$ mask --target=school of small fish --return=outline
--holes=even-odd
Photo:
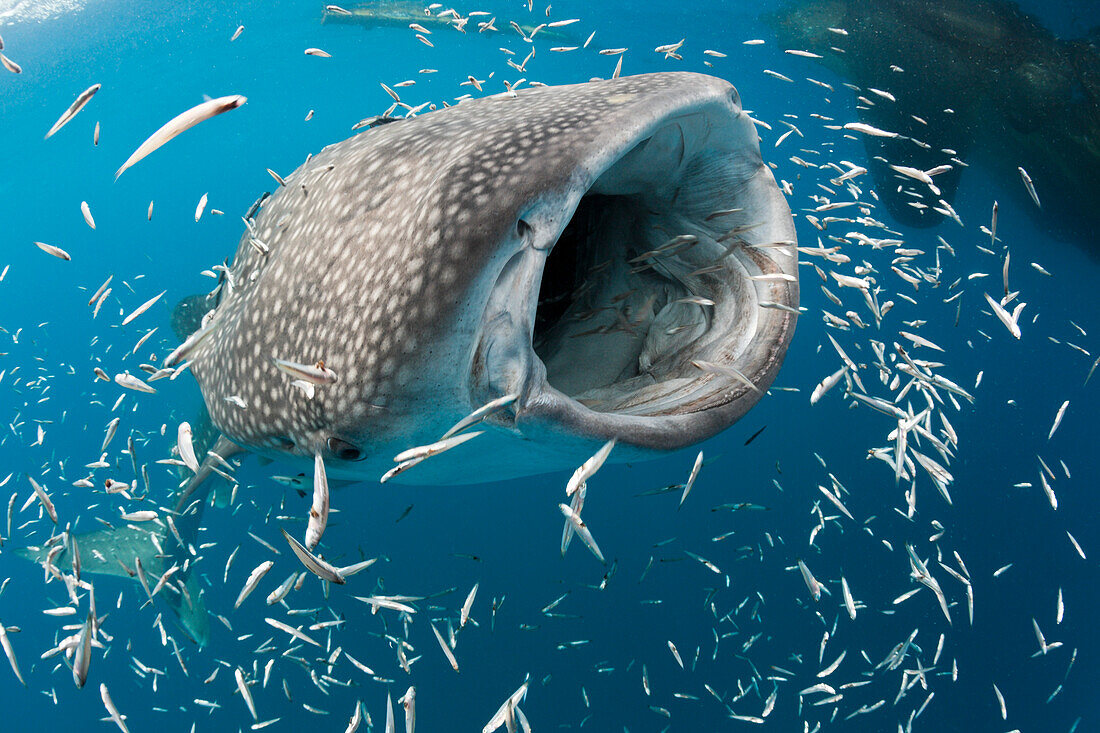
[[[974,322],[969,349],[994,341],[1039,341],[1043,326],[1034,307],[1024,316],[1027,285],[1009,288],[1010,251],[1033,253],[998,226],[997,203],[990,226],[966,224],[941,196],[934,177],[959,161],[945,149],[943,166],[928,171],[891,161],[899,185],[922,184],[911,205],[939,210],[959,227],[928,251],[879,218],[876,192],[859,180],[867,168],[843,159],[860,135],[898,138],[898,134],[840,116],[753,118],[764,141],[784,150],[813,135],[826,141],[772,165],[795,214],[802,241],[803,310],[827,329],[818,349],[830,364],[816,384],[773,388],[770,399],[799,400],[802,410],[840,401],[881,432],[877,446],[852,448],[869,459],[861,475],[833,468],[819,454],[820,474],[800,493],[808,519],[805,537],[741,534],[740,519],[768,508],[746,501],[711,508],[732,528],[701,546],[661,539],[637,581],[618,574],[620,548],[600,547],[601,522],[582,519],[585,502],[611,503],[600,470],[617,441],[609,441],[564,482],[560,500],[531,495],[531,521],[563,521],[561,556],[577,536],[600,565],[572,566],[585,575],[530,619],[501,611],[508,588],[489,589],[477,581],[429,595],[397,595],[380,579],[353,578],[380,559],[352,556],[349,524],[369,535],[372,521],[340,514],[319,453],[311,476],[274,477],[310,503],[272,502],[238,482],[236,457],[196,453],[199,427],[183,422],[151,428],[138,417],[158,408],[156,381],[180,377],[202,329],[177,348],[148,325],[166,292],[120,274],[102,283],[88,302],[91,317],[117,311],[117,328],[133,345],[126,357],[98,352],[91,367],[65,365],[86,375],[106,420],[90,430],[91,449],[61,449],[25,480],[2,479],[11,492],[1,545],[33,546],[47,586],[21,589],[22,601],[41,596],[44,614],[60,622],[54,640],[22,638],[16,609],[0,591],[0,642],[16,681],[28,685],[28,660],[38,660],[30,680],[56,701],[65,676],[78,688],[95,679],[108,723],[128,732],[126,713],[157,699],[117,692],[133,680],[104,679],[97,669],[108,654],[127,656],[138,685],[156,692],[178,674],[203,680],[208,693],[181,712],[197,731],[211,715],[229,730],[222,708],[237,707],[258,731],[281,721],[265,715],[276,692],[323,720],[347,717],[346,733],[378,724],[395,731],[394,697],[408,733],[415,730],[418,692],[413,671],[432,664],[466,676],[484,635],[505,621],[532,630],[574,617],[556,609],[573,594],[600,593],[613,583],[644,583],[654,565],[681,563],[684,595],[703,604],[707,628],[674,627],[630,660],[602,660],[569,681],[589,711],[593,675],[631,675],[659,727],[670,729],[673,705],[717,703],[730,720],[766,726],[770,716],[796,716],[807,733],[859,716],[880,715],[881,729],[911,732],[938,690],[963,675],[989,675],[991,727],[1009,719],[1014,709],[997,670],[953,654],[955,634],[974,623],[985,592],[1012,567],[971,573],[948,528],[956,481],[950,469],[962,450],[957,415],[980,409],[982,375],[959,375],[950,365],[954,345],[931,340],[938,324]],[[406,102],[415,81],[380,83],[389,106],[363,127],[463,100],[471,93],[512,95],[561,54],[592,53],[610,77],[643,53],[673,64],[694,57],[715,74],[735,50],[694,49],[689,35],[652,49],[597,48],[592,39],[613,29],[587,29],[574,44],[549,36],[584,20],[556,19],[528,2],[525,16],[509,22],[479,10],[463,12],[433,2],[406,29],[428,61],[445,31],[507,39],[502,68],[469,75],[459,86],[472,90],[446,102]],[[242,517],[238,536],[192,542],[177,528],[187,511],[172,510],[165,482],[184,484],[201,472],[216,472],[232,485],[227,504]],[[533,670],[511,695],[515,681],[485,680],[485,733],[565,725],[545,702],[536,727],[523,709],[552,682]],[[1052,424],[1039,427],[1035,472],[1017,485],[1059,509],[1054,486],[1069,485],[1070,469],[1055,454],[1074,412],[1069,399],[1051,405]],[[1037,657],[1056,656],[1062,668],[1048,691],[1053,700],[1077,662],[1072,642],[1044,636],[1074,610],[1059,588],[1057,599],[1027,599]],[[101,525],[126,527],[172,561],[164,545],[183,547],[182,562],[151,567],[136,557],[103,557],[99,549],[78,545],[77,521],[84,532]],[[116,171],[118,176],[188,129],[245,104],[244,95],[212,98],[179,114],[150,135]],[[641,495],[677,494],[679,508],[719,494],[731,471],[694,451],[683,454],[682,481]],[[223,650],[196,646],[162,614],[157,603],[200,604],[241,643]],[[383,481],[481,434],[472,427],[518,398],[509,394],[480,407],[431,444],[402,451]],[[884,552],[897,572],[883,588],[850,584],[836,554],[857,539],[864,553]],[[860,624],[889,623],[901,605],[924,604],[922,628],[895,627],[893,648],[861,645]],[[321,361],[303,365],[275,355],[273,364],[308,396],[341,378]],[[46,445],[53,420],[32,413],[39,406],[28,397],[7,426],[27,446]],[[77,115],[113,92],[97,82],[75,97],[44,137],[71,133]],[[65,288],[81,277],[60,245],[33,242],[47,257],[40,266]],[[25,367],[0,368],[0,383],[46,400],[49,380]],[[141,581],[108,602],[88,569],[94,561]],[[815,644],[796,650],[770,616],[780,606],[812,628]],[[139,660],[125,640],[138,625],[153,628],[160,645],[160,658]],[[832,85],[764,69],[772,81],[840,102]],[[384,638],[392,657],[359,661],[358,635]],[[233,564],[241,545],[255,541],[269,557],[251,570]],[[1067,529],[1058,552],[1061,563],[1086,562],[1086,551]],[[957,262],[963,247],[982,253],[991,271],[966,273]],[[828,48],[785,50],[810,74]],[[349,620],[336,603],[356,599],[378,621]],[[310,46],[310,63],[331,69],[341,55]],[[1020,167],[1020,179],[1037,207],[1043,185]],[[243,624],[234,609],[261,607],[265,624]],[[183,579],[194,567],[209,573],[201,596]],[[0,52],[4,67],[27,83],[35,74]],[[747,376],[700,361],[695,366],[753,386]],[[569,655],[592,640],[563,637],[556,648]],[[917,530],[898,540],[886,528],[898,521]],[[420,709],[448,703],[425,689]],[[325,5],[326,16],[351,16],[357,9]],[[870,90],[879,105],[893,102],[890,90]],[[774,488],[789,494],[797,489],[777,473]],[[90,205],[80,202],[83,220],[95,231]],[[226,40],[238,41],[245,27],[234,22]],[[209,202],[204,193],[193,216],[198,224]],[[763,47],[769,42],[752,38],[729,46]],[[1090,358],[1087,347],[1048,337]],[[348,693],[356,698],[350,710],[334,703]],[[872,483],[876,498],[848,486]],[[744,579],[767,577],[767,593]],[[21,327],[2,333],[19,345]],[[207,274],[225,277],[225,266],[215,265]],[[647,481],[636,466],[629,481]],[[547,558],[554,547],[532,549]],[[820,297],[808,284],[817,275]]]

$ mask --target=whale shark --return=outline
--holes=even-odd
[[[725,429],[754,406],[780,369],[796,323],[798,296],[795,232],[789,208],[759,150],[757,134],[732,85],[713,77],[687,73],[661,73],[497,95],[377,127],[312,155],[260,208],[241,241],[205,325],[165,365],[187,359],[217,430],[240,449],[309,468],[320,454],[331,478],[377,480],[392,464],[397,449],[430,443],[470,410],[504,395],[517,394],[516,402],[484,421],[482,437],[401,475],[420,484],[481,482],[570,468],[605,440],[618,440],[617,460],[633,460],[692,445]],[[279,360],[308,365],[322,362],[334,381],[304,391],[276,366]]]
[[[613,462],[656,457],[712,437],[737,421],[763,397],[782,365],[797,322],[799,294],[795,229],[789,207],[760,151],[757,133],[732,85],[711,76],[676,71],[554,87],[535,87],[478,99],[365,130],[310,157],[251,212],[234,257],[213,293],[185,300],[174,316],[182,344],[163,363],[188,366],[201,390],[211,427],[196,454],[206,458],[175,499],[181,537],[162,536],[163,554],[187,554],[212,482],[205,481],[225,458],[246,451],[311,473],[319,461],[333,481],[379,481],[402,449],[436,442],[453,423],[495,399],[506,405],[483,418],[476,437],[401,474],[394,481],[439,484],[484,482],[573,468],[607,441],[616,440]],[[131,574],[138,556],[159,575],[173,560],[152,557],[147,534],[109,530],[76,537],[77,546],[95,546],[104,573]],[[210,628],[200,595],[168,585],[168,601],[194,640],[205,644]],[[292,379],[286,364],[322,379]],[[186,583],[186,567],[173,581]]]

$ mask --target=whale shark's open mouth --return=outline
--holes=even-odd
[[[488,359],[489,381],[500,390],[526,385],[519,422],[544,419],[570,433],[602,438],[616,437],[640,447],[668,449],[690,444],[727,426],[756,403],[776,375],[793,331],[799,301],[793,231],[789,212],[769,170],[760,160],[754,129],[745,116],[705,109],[680,111],[658,122],[638,140],[625,140],[590,184],[551,204],[536,205],[517,224],[518,236],[528,243],[505,266],[485,316],[491,323],[505,307],[513,312],[511,338],[522,341],[506,349],[509,364]],[[514,317],[516,310],[527,312],[526,331]],[[498,341],[487,352],[502,351]]]

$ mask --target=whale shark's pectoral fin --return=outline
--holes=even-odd
[[[180,493],[174,509],[178,512],[183,512],[187,506],[197,500],[200,507],[213,486],[208,480],[216,474],[228,479],[230,483],[234,483],[231,477],[225,473],[228,459],[246,451],[237,444],[220,434],[200,465],[197,473],[189,480]],[[215,503],[220,507],[227,506],[231,495],[231,487],[223,485],[215,489]],[[196,512],[201,516],[201,507]]]

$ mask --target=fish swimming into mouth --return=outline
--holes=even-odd
[[[788,206],[760,154],[755,129],[729,83],[702,74],[662,73],[497,95],[372,129],[310,157],[262,206],[239,245],[215,309],[184,349],[215,426],[235,447],[306,466],[320,453],[331,477],[355,480],[380,478],[402,448],[434,442],[455,421],[491,399],[514,393],[519,399],[482,423],[485,434],[400,476],[417,483],[469,483],[571,468],[609,438],[619,440],[618,461],[654,456],[710,438],[748,412],[775,378],[793,333],[798,302],[795,232]],[[331,383],[296,385],[277,363],[323,364]]]
[[[76,535],[71,540],[96,558],[87,571],[132,576],[140,558],[154,580],[178,565],[162,593],[196,643],[207,643],[210,625],[200,589],[191,584],[187,560],[211,483],[206,481],[233,454],[248,451],[310,471],[317,460],[331,479],[377,481],[404,448],[436,442],[452,424],[493,399],[505,406],[481,420],[480,435],[399,475],[398,481],[441,484],[482,482],[573,468],[611,438],[618,442],[611,460],[652,458],[703,440],[729,427],[757,403],[781,367],[796,324],[799,294],[794,224],[787,204],[760,152],[755,128],[728,82],[697,73],[659,73],[560,87],[540,87],[476,100],[364,131],[311,157],[245,218],[248,228],[213,294],[185,299],[172,316],[183,343],[163,364],[187,362],[200,387],[211,422],[196,419],[195,454],[204,460],[176,498],[174,533],[161,532],[158,544],[131,527]],[[23,556],[42,561],[49,549],[33,548]]]

